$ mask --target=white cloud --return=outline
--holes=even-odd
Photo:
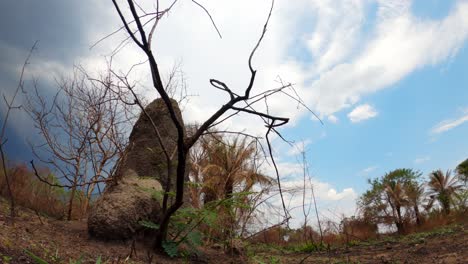
[[[299,0],[291,2],[278,2],[266,37],[254,59],[254,65],[258,70],[255,92],[279,86],[274,79],[279,75],[285,81],[294,83],[297,91],[305,102],[322,117],[326,116],[331,123],[337,120],[333,114],[358,103],[363,96],[373,93],[397,82],[415,70],[424,66],[438,63],[454,55],[465,41],[468,34],[468,20],[464,18],[468,11],[468,4],[458,4],[447,17],[439,20],[421,19],[411,14],[410,1],[380,1],[375,26],[364,32],[369,0],[312,1]],[[216,78],[225,82],[236,91],[241,91],[248,81],[247,57],[260,32],[268,7],[268,3],[240,1],[231,2],[213,1],[205,3],[212,12],[224,38],[220,40],[203,12],[194,17],[197,8],[190,4],[179,4],[174,12],[178,14],[167,18],[158,30],[156,45],[161,67],[170,67],[173,61],[182,60],[188,88],[196,91],[197,99],[188,102],[186,118],[191,121],[202,121],[225,101],[226,95],[210,86],[208,78]],[[296,109],[294,102],[286,103],[287,98],[280,97],[270,100],[270,112],[290,117],[292,127],[306,111]],[[250,127],[259,134],[263,130],[263,123],[254,118],[237,118],[230,124],[232,129]],[[296,58],[291,53],[308,54],[312,60],[303,61],[304,57]],[[232,10],[245,14],[241,21]],[[196,31],[186,25],[196,25]],[[394,58],[406,58],[404,63]]]
[[[318,181],[317,179],[313,178],[311,182],[306,182],[305,201],[303,199],[303,180],[297,180],[283,181],[282,184],[286,190],[291,190],[286,192],[285,193],[285,201],[293,217],[292,226],[297,226],[303,222],[303,210],[302,206],[304,202],[307,209],[309,206],[313,211],[312,185],[315,196],[319,213],[321,216],[323,222],[324,218],[334,221],[339,221],[340,214],[348,216],[353,215],[356,210],[356,199],[358,196],[356,192],[351,188],[345,188],[340,191],[336,189],[333,185],[325,182]],[[280,205],[279,199],[275,204]],[[315,217],[313,217],[313,222],[315,222]],[[309,219],[312,218],[310,214]]]
[[[468,121],[468,112],[464,111],[463,110],[463,115],[457,118],[444,120],[440,122],[432,128],[430,132],[433,134],[440,134],[446,132],[459,126]]]
[[[300,154],[304,151],[305,152],[307,152],[307,146],[309,146],[312,142],[311,138],[306,140],[303,140],[299,142],[293,143],[292,145],[287,152],[287,155],[292,156],[296,156]]]
[[[347,198],[352,198],[352,199],[356,198],[356,194],[355,191],[351,188],[344,188],[342,192],[338,192],[334,189],[332,188],[328,190],[327,194],[327,198],[330,200],[334,201],[341,200]]]
[[[378,166],[374,165],[376,166],[371,166],[364,169],[359,172],[359,175],[363,176],[367,176],[371,173],[375,171],[377,168],[378,170]]]
[[[303,203],[312,210],[313,203],[311,190],[313,186],[314,192],[320,214],[328,219],[335,221],[340,221],[338,214],[342,214],[349,216],[355,213],[356,207],[356,199],[358,195],[353,188],[345,188],[338,190],[333,184],[319,180],[313,176],[310,180],[306,178],[305,191],[305,203],[303,199],[304,188],[303,171],[302,164],[289,162],[279,162],[278,167],[281,178],[281,183],[284,195],[285,203],[293,218],[291,222],[293,227],[297,227],[302,223],[303,219],[302,205]],[[281,212],[282,206],[281,201],[278,194],[271,199],[270,203]],[[267,173],[274,173],[273,168],[266,168]]]
[[[339,119],[334,115],[329,115],[328,118],[329,121],[334,124],[338,123]]]
[[[431,158],[428,156],[424,156],[426,157],[420,157],[415,159],[414,162],[415,164],[419,164],[429,161]]]
[[[375,117],[379,114],[378,113],[371,105],[367,104],[363,104],[356,107],[347,115],[351,122],[356,123]]]
[[[454,56],[465,42],[468,35],[468,1],[459,1],[445,18],[439,19],[420,18],[413,15],[410,8],[411,1],[401,0],[397,1],[378,1],[378,14],[373,32],[363,39],[358,48],[348,57],[341,60],[328,70],[318,72],[318,79],[309,86],[314,92],[312,99],[315,108],[324,115],[332,114],[357,103],[362,97],[393,85],[416,70],[429,65],[436,65]],[[343,13],[343,19],[348,20],[347,15]],[[338,4],[329,2],[330,7],[334,4]],[[334,45],[333,41],[327,45]]]
[[[327,117],[330,122],[338,121],[334,114],[358,103],[362,97],[390,86],[416,70],[428,65],[434,65],[454,56],[468,37],[468,1],[459,1],[447,16],[441,19],[418,18],[411,13],[411,0],[377,1],[378,9],[374,24],[367,26],[370,1],[366,0],[307,1],[307,0],[292,1],[277,1],[268,32],[253,61],[254,68],[258,69],[254,94],[277,86],[276,77],[295,84],[295,88],[305,102],[322,117]],[[214,78],[224,81],[236,92],[241,92],[249,81],[249,72],[246,64],[249,53],[259,36],[269,7],[269,1],[244,1],[211,1],[203,3],[211,12],[223,36],[220,40],[213,28],[209,19],[201,9],[189,2],[179,2],[171,15],[165,18],[156,31],[154,45],[161,72],[166,73],[177,62],[181,60],[190,95],[197,95],[188,102],[184,116],[187,121],[203,121],[227,100],[226,94],[210,86],[208,80]],[[93,15],[107,18],[101,26],[85,28],[89,35],[86,39],[97,40],[121,25],[113,9],[100,4]],[[283,95],[269,101],[269,112],[290,118],[290,126],[294,126],[306,112]],[[98,65],[95,58],[107,53],[121,41],[122,35],[116,34],[96,47],[88,54],[84,54],[76,60],[90,66]],[[129,44],[114,59],[115,68],[125,70],[143,58],[142,54],[134,44]],[[264,133],[264,127],[261,120],[244,116],[225,124],[230,128],[242,130],[247,127],[255,134]],[[132,77],[139,81],[138,87],[151,87],[147,65],[142,65]],[[50,61],[46,69],[72,68],[68,66],[59,67]],[[145,93],[151,99],[156,95],[153,89]],[[152,8],[152,3],[142,1],[142,5]],[[239,19],[238,14],[243,14],[243,19]],[[262,103],[258,109],[265,109]]]

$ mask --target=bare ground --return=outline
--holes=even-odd
[[[90,239],[87,234],[86,221],[61,221],[39,216],[34,212],[28,209],[20,209],[13,225],[6,223],[5,212],[8,212],[6,202],[0,198],[0,263],[35,263],[25,252],[25,249],[46,260],[50,263],[73,263],[79,259],[84,263],[95,263],[99,255],[104,263],[151,263],[170,263],[283,263],[288,264],[301,263],[468,263],[468,232],[466,223],[447,232],[435,232],[395,239],[388,239],[360,244],[355,246],[317,252],[311,254],[297,253],[292,253],[271,249],[266,249],[258,251],[251,251],[243,256],[231,256],[226,254],[220,249],[206,248],[201,250],[199,257],[172,259],[164,256],[152,254],[150,250],[139,244],[135,245],[136,251],[130,258],[132,243],[128,241],[107,242]]]
[[[460,225],[424,233],[414,234],[404,237],[388,237],[379,241],[362,242],[358,245],[348,247],[344,247],[306,254],[301,253],[265,252],[256,255],[265,260],[278,260],[282,263],[380,263],[384,264],[409,263],[444,263],[448,264],[457,263],[468,263],[468,224]]]
[[[30,209],[18,208],[14,224],[8,223],[5,214],[8,210],[6,201],[0,197],[0,263],[35,263],[33,259],[24,251],[27,250],[50,263],[75,263],[79,260],[83,263],[95,263],[99,256],[103,263],[239,263],[246,262],[242,257],[238,256],[233,257],[226,255],[223,251],[210,248],[201,250],[199,256],[175,259],[156,254],[142,244],[135,244],[135,250],[132,255],[132,241],[103,241],[92,239],[88,236],[86,221],[62,221],[40,216]],[[220,258],[224,262],[219,262]]]

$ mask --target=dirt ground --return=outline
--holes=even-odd
[[[50,263],[96,263],[97,258],[101,257],[102,263],[238,263],[247,262],[240,256],[230,257],[222,251],[209,248],[202,249],[198,257],[172,259],[164,256],[155,254],[143,245],[136,243],[135,250],[132,255],[132,241],[102,241],[90,239],[87,232],[87,226],[85,221],[62,221],[48,218],[43,216],[39,217],[34,211],[19,207],[14,225],[7,224],[6,209],[6,203],[0,196],[0,263],[36,263],[33,259],[25,253],[25,249]],[[224,260],[219,262],[220,258]]]
[[[435,233],[415,234],[401,238],[383,239],[380,241],[370,242],[350,247],[346,247],[308,254],[290,254],[279,252],[264,252],[256,255],[271,262],[278,260],[281,263],[344,263],[380,263],[384,264],[411,263],[444,263],[448,264],[457,263],[468,263],[468,225],[466,225],[454,227],[448,232]]]
[[[300,253],[287,253],[277,250],[268,250],[246,253],[242,256],[234,256],[226,255],[223,250],[210,248],[202,249],[199,257],[173,259],[152,253],[141,244],[135,245],[136,252],[130,257],[132,243],[121,241],[107,242],[90,239],[87,234],[86,221],[60,221],[38,216],[35,212],[28,209],[20,209],[14,225],[7,224],[4,212],[7,212],[4,201],[0,207],[0,263],[35,263],[24,251],[28,250],[51,263],[74,263],[79,259],[84,263],[95,263],[98,256],[102,258],[102,263],[283,263],[288,264],[301,263],[468,263],[468,234],[467,225],[457,227],[456,231],[421,237],[415,236],[411,239],[389,240],[384,240],[371,243],[365,243],[351,247],[331,250],[309,254]]]

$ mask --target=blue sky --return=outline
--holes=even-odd
[[[313,182],[324,217],[332,217],[335,212],[350,214],[355,211],[355,199],[367,188],[366,179],[379,176],[396,168],[413,168],[422,171],[425,176],[433,169],[452,169],[468,156],[468,76],[468,1],[464,0],[305,0],[277,1],[267,35],[253,61],[258,75],[254,93],[278,86],[277,77],[292,83],[306,104],[324,121],[323,126],[306,111],[284,97],[269,100],[271,113],[291,117],[291,123],[281,131],[287,138],[305,146]],[[261,30],[270,2],[245,0],[239,1],[202,1],[212,14],[223,36],[220,40],[205,13],[189,3],[179,3],[158,29],[156,36],[156,50],[162,73],[168,72],[175,64],[181,64],[191,94],[195,94],[184,107],[184,119],[190,122],[204,120],[226,100],[226,96],[208,85],[208,78],[220,79],[241,92],[248,80],[247,58]],[[28,76],[37,78],[44,92],[52,94],[54,90],[53,77],[70,74],[75,63],[94,71],[103,70],[106,56],[125,35],[118,34],[90,49],[91,45],[120,25],[115,13],[104,1],[97,3],[85,0],[78,3],[49,0],[42,2],[42,14],[35,12],[35,1],[3,1],[0,5],[0,86],[7,97],[15,86],[19,68],[34,40],[41,41],[28,69]],[[12,159],[30,160],[30,152],[24,142],[36,139],[36,133],[25,116],[17,112],[12,121],[7,148]],[[301,183],[302,171],[296,149],[274,139],[275,152],[286,187],[294,187]],[[263,124],[252,118],[241,116],[224,124],[223,129],[242,130],[254,134],[264,135]],[[114,67],[123,71],[144,58],[135,46],[129,45],[114,60]],[[149,72],[141,66],[131,77],[141,85],[141,93],[150,99],[156,97],[150,88]],[[287,197],[292,207],[299,202],[297,195]],[[151,7],[151,1],[143,2],[143,6]],[[292,212],[299,220],[301,212]],[[264,170],[271,174],[271,166]]]
[[[468,78],[465,72],[468,65],[468,52],[464,48],[453,61],[448,65],[435,66],[420,70],[400,81],[386,90],[366,97],[365,101],[380,111],[376,117],[357,123],[353,123],[346,117],[346,113],[341,113],[336,116],[342,121],[336,124],[326,122],[324,126],[316,122],[302,122],[294,130],[300,138],[319,138],[325,133],[324,137],[307,146],[310,154],[309,161],[313,171],[323,181],[334,181],[338,189],[348,187],[350,183],[359,192],[366,188],[365,179],[380,176],[391,170],[401,167],[406,167],[421,170],[426,175],[432,170],[440,168],[444,170],[452,169],[468,156],[468,140],[464,140],[468,132],[468,122],[447,131],[437,134],[430,132],[442,120],[455,119],[464,115],[463,110],[467,103],[468,93]]]

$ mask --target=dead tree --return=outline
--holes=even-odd
[[[58,91],[50,101],[40,94],[36,84],[34,94],[28,95],[28,104],[27,111],[43,140],[40,144],[32,145],[32,150],[35,157],[53,169],[60,177],[60,183],[52,183],[38,173],[32,160],[31,163],[38,179],[48,184],[68,188],[70,192],[70,197],[68,202],[67,219],[71,221],[74,201],[78,197],[81,201],[81,212],[86,213],[93,194],[100,183],[108,181],[114,164],[119,161],[123,154],[127,141],[126,129],[131,121],[128,108],[120,103],[124,95],[115,93],[112,89],[112,75],[110,71],[104,76],[92,79],[82,68],[77,67],[70,79],[65,78],[58,82]]]
[[[6,158],[4,150],[4,146],[7,141],[6,134],[6,130],[11,111],[15,109],[19,109],[23,106],[19,105],[15,105],[17,96],[20,91],[24,91],[24,75],[26,67],[29,63],[29,60],[37,44],[37,40],[33,45],[27,57],[23,64],[18,84],[12,96],[9,101],[3,93],[3,98],[7,108],[2,124],[0,135],[0,156],[1,156],[3,172],[5,179],[10,200],[10,216],[12,221],[14,221],[15,211],[15,203],[13,195],[11,188],[7,165]]]
[[[248,84],[239,95],[223,81],[210,78],[209,82],[213,87],[226,93],[229,98],[219,109],[200,125],[194,133],[188,137],[184,137],[184,124],[178,120],[165,84],[162,81],[158,63],[152,49],[152,43],[157,25],[164,15],[168,13],[177,1],[173,1],[171,5],[164,9],[160,8],[159,1],[155,1],[155,12],[146,12],[133,0],[118,1],[112,0],[116,11],[123,25],[121,29],[125,30],[129,40],[139,47],[141,51],[146,57],[148,65],[151,71],[152,85],[158,96],[162,98],[173,123],[177,130],[177,149],[175,154],[177,162],[172,162],[172,155],[169,151],[165,151],[169,173],[175,166],[176,176],[175,201],[166,207],[163,203],[162,210],[162,215],[159,220],[159,228],[156,232],[154,245],[155,249],[161,249],[163,243],[167,238],[169,221],[171,217],[183,204],[184,186],[184,181],[187,169],[187,160],[190,150],[201,137],[211,129],[230,118],[240,114],[245,114],[257,117],[264,122],[266,127],[265,142],[270,160],[276,171],[277,182],[281,197],[281,183],[271,147],[270,137],[273,132],[282,138],[277,128],[288,123],[289,118],[269,114],[268,107],[263,111],[257,110],[257,104],[267,102],[267,98],[279,93],[286,94],[300,104],[304,105],[302,101],[293,90],[292,84],[283,84],[279,87],[255,94],[253,90],[257,73],[252,64],[253,58],[265,35],[274,5],[273,1],[258,41],[254,44],[247,60],[250,73],[247,77]],[[126,75],[119,75],[120,80],[132,91],[134,86],[128,80]],[[215,28],[219,32],[210,14],[205,7],[193,0],[197,7],[202,7],[211,20]],[[285,219],[290,218],[282,198],[282,203]],[[135,93],[131,92],[135,95],[135,102],[144,110]],[[157,127],[155,123],[155,133],[157,137]],[[129,13],[124,12],[128,7]]]

